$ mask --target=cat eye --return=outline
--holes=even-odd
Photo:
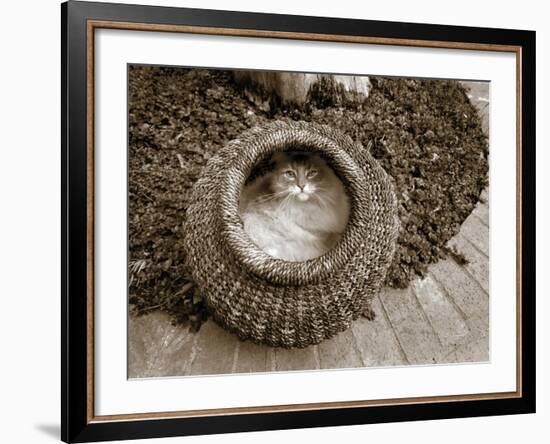
[[[295,172],[291,170],[284,171],[284,176],[289,179],[294,179],[296,176]]]
[[[318,173],[318,171],[316,170],[309,170],[307,173],[307,178],[309,178],[310,179],[315,177]]]

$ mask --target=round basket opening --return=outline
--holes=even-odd
[[[263,159],[254,167],[241,192],[240,199],[240,213],[245,231],[256,245],[272,257],[293,262],[301,262],[319,257],[335,246],[341,237],[348,223],[350,210],[350,201],[347,190],[333,169],[319,152],[305,151],[304,147],[296,146],[290,150],[276,153]]]
[[[342,139],[332,138],[322,132],[296,128],[291,131],[284,129],[274,131],[251,133],[247,138],[237,141],[229,159],[220,182],[219,195],[219,213],[222,238],[235,258],[246,270],[260,278],[276,284],[285,285],[304,285],[322,281],[345,265],[357,250],[364,247],[365,232],[371,204],[371,192],[363,171],[348,153],[345,145],[354,143],[348,138]],[[280,151],[297,151],[314,152],[322,157],[341,181],[349,198],[351,208],[345,231],[335,245],[322,255],[302,262],[293,262],[275,258],[258,247],[244,230],[239,208],[241,192],[251,174],[259,162]]]

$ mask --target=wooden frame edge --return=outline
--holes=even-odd
[[[433,404],[447,402],[455,402],[506,399],[520,398],[519,392],[497,392],[499,393],[421,397],[399,398],[380,400],[348,401],[316,403],[273,405],[269,406],[241,407],[179,411],[122,414],[94,416],[90,423],[111,422],[115,421],[178,418],[186,418],[210,416],[228,416],[242,414],[281,413],[309,410],[313,411],[346,408],[376,407],[398,405],[408,405],[421,403],[426,404]]]
[[[94,237],[94,212],[95,208],[94,201],[94,132],[95,125],[94,114],[95,110],[94,83],[94,71],[95,67],[94,50],[94,27],[87,24],[86,41],[86,73],[87,77],[86,88],[86,99],[87,117],[86,132],[87,138],[86,155],[87,175],[86,179],[87,199],[87,300],[86,306],[88,319],[87,328],[87,400],[86,410],[88,423],[92,421],[94,417],[95,402],[94,365],[95,361],[94,336],[94,254],[95,250]]]
[[[522,110],[522,49],[520,46],[516,52],[516,158],[516,390],[521,397],[523,394],[523,377],[522,364],[523,360],[522,309],[523,304],[522,277],[522,216],[522,133],[523,129]]]
[[[93,29],[97,28],[155,32],[165,32],[244,37],[252,37],[331,42],[344,43],[354,43],[384,45],[407,46],[430,48],[455,49],[506,52],[517,52],[521,47],[514,45],[510,45],[475,43],[426,40],[360,36],[279,31],[271,31],[247,29],[178,25],[156,24],[118,21],[96,20],[90,19],[87,24]]]

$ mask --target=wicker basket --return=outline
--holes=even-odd
[[[209,160],[194,188],[187,212],[184,240],[188,265],[215,321],[241,338],[278,347],[303,347],[318,343],[346,329],[370,304],[383,282],[394,252],[399,225],[394,192],[388,176],[373,157],[359,144],[354,144],[350,138],[329,127],[302,122],[278,121],[246,132],[238,139],[232,141]],[[317,152],[322,155],[344,183],[351,201],[351,214],[346,230],[336,246],[320,257],[303,262],[289,262],[271,257],[258,248],[244,232],[238,209],[240,191],[255,166],[274,152],[297,148]]]

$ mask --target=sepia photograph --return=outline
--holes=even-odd
[[[393,21],[391,13],[344,19],[340,10],[326,16],[268,12],[68,1],[61,6],[61,178],[61,398],[61,440],[78,442],[307,429],[426,421],[426,436],[438,436],[433,420],[521,415],[537,411],[536,361],[535,98],[536,32],[474,20]],[[35,194],[38,178],[26,184]]]
[[[131,64],[127,65],[128,113],[128,378],[148,378],[264,372],[307,371],[354,368],[477,363],[490,361],[489,312],[489,137],[490,82],[317,73],[213,69]]]

